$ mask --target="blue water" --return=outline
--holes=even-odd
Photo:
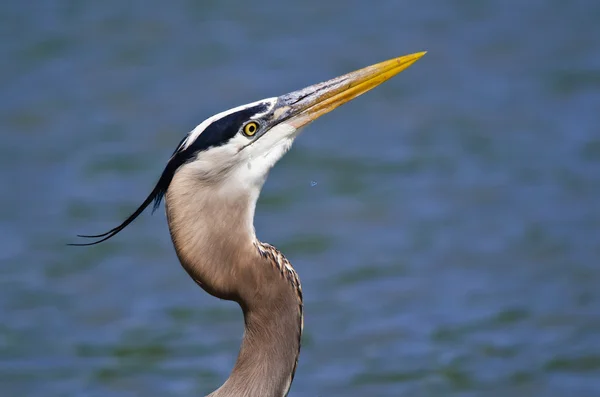
[[[600,387],[600,1],[394,1],[214,2],[47,2],[4,1],[0,6],[0,236],[0,396],[202,396],[222,384],[234,362],[244,326],[238,306],[213,299],[197,287],[180,267],[170,241],[163,211],[145,215],[111,242],[91,248],[65,247],[79,233],[101,232],[116,225],[146,197],[178,141],[204,118],[233,106],[284,93],[396,56],[427,49],[427,55],[394,79],[311,125],[271,174],[258,205],[256,227],[260,238],[279,247],[293,263],[303,282],[306,315],[302,354],[290,396],[599,396]]]

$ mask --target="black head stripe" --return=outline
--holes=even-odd
[[[261,104],[237,111],[215,120],[190,143],[187,142],[187,137],[182,140],[168,162],[159,180],[150,194],[138,209],[131,215],[120,225],[105,233],[97,235],[79,235],[79,237],[92,238],[100,239],[90,243],[76,244],[69,245],[92,245],[97,244],[110,238],[118,233],[137,218],[152,201],[154,200],[153,211],[157,209],[172,180],[177,169],[187,162],[194,158],[197,154],[210,148],[226,144],[239,130],[241,126],[253,116],[257,114],[266,112],[268,108],[268,104],[262,102]]]
[[[199,134],[194,141],[189,144],[184,152],[189,152],[193,155],[200,151],[206,150],[211,147],[220,146],[228,142],[238,132],[242,125],[255,115],[267,111],[267,104],[260,104],[255,106],[232,113],[216,120],[206,127],[206,129]]]

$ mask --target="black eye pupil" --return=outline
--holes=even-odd
[[[256,131],[255,130],[255,126],[254,125],[250,125],[249,127],[249,131],[252,132]]]

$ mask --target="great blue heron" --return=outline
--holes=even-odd
[[[288,394],[298,361],[303,327],[303,303],[300,281],[290,262],[276,248],[257,239],[253,223],[256,202],[270,169],[288,151],[301,128],[317,118],[380,84],[407,68],[426,53],[420,52],[385,61],[321,83],[282,96],[265,99],[228,110],[206,119],[188,134],[173,153],[155,187],[139,208],[120,225],[103,234],[79,236],[98,240],[77,245],[93,245],[109,239],[125,228],[153,201],[155,210],[164,196],[169,229],[177,255],[183,267],[197,284],[214,297],[237,302],[242,307],[245,323],[245,331],[236,363],[229,377],[220,388],[211,393],[210,397],[282,397]]]

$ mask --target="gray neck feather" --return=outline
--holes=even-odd
[[[166,204],[169,227],[177,254],[186,271],[207,292],[222,299],[233,300],[239,303],[244,313],[245,331],[239,354],[230,376],[219,389],[212,393],[209,397],[281,397],[286,395],[292,380],[300,347],[300,338],[302,319],[299,284],[295,287],[276,265],[270,256],[260,255],[253,225],[254,210],[259,191],[225,190],[214,185],[203,186],[192,170],[182,167],[176,174],[166,194]]]

